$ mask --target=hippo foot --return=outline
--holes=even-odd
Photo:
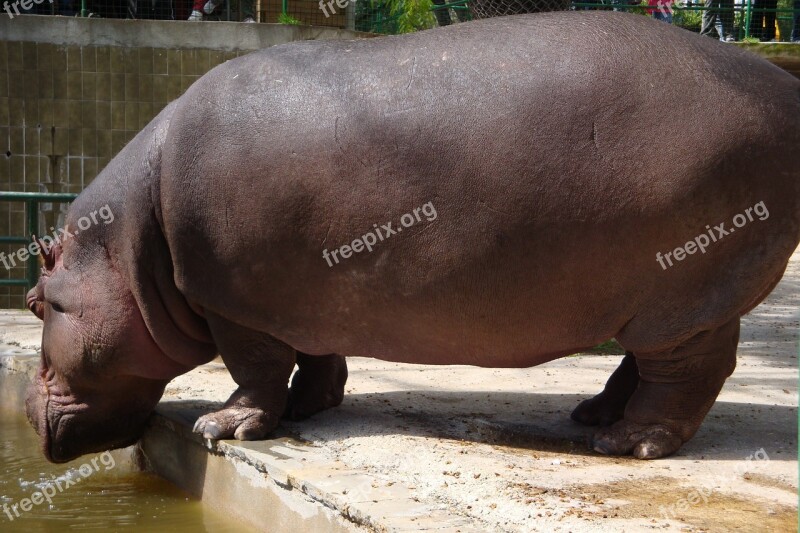
[[[655,459],[668,456],[677,451],[684,442],[679,435],[663,425],[644,425],[622,420],[609,427],[600,430],[594,434],[591,445],[594,450],[600,453],[608,455],[627,455],[632,454],[639,459]]]
[[[608,426],[623,419],[625,409],[628,402],[638,386],[639,379],[638,370],[634,356],[628,352],[619,366],[609,379],[603,391],[597,395],[580,403],[571,414],[572,420],[585,425],[598,426]]]
[[[326,409],[340,405],[344,397],[344,390],[348,375],[345,357],[335,354],[320,356],[314,356],[298,353],[297,358],[298,370],[293,377],[284,418],[296,421],[303,420]]]
[[[285,404],[285,396],[270,397],[258,392],[251,392],[240,387],[231,397],[222,409],[199,417],[192,431],[201,434],[204,438],[217,440],[232,438],[239,440],[256,440],[263,439],[278,426],[280,419],[279,414]]]
[[[608,426],[618,421],[623,419],[625,407],[627,403],[628,398],[620,399],[621,398],[611,396],[603,392],[589,399],[583,401],[572,411],[571,416],[572,420],[581,424],[591,426]]]
[[[280,418],[257,408],[234,407],[225,409],[199,417],[192,431],[201,434],[204,438],[218,440],[232,438],[239,440],[258,440],[264,438],[277,427]]]
[[[633,455],[640,459],[656,459],[673,454],[696,433],[708,411],[714,403],[727,377],[734,371],[740,320],[736,317],[718,328],[700,332],[680,345],[665,351],[639,355],[632,361],[638,372],[637,384],[624,409],[624,418],[594,434],[590,446],[597,452],[610,455]],[[625,360],[609,381],[614,381],[616,375],[627,364]],[[629,378],[633,372],[628,368]]]

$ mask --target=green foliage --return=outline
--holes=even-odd
[[[278,23],[282,24],[291,25],[301,25],[302,23],[301,21],[285,13],[280,13],[278,17]]]
[[[436,23],[435,18],[431,10],[433,5],[431,0],[357,0],[355,19],[356,30],[376,33],[391,34],[406,33],[434,27]]]
[[[702,11],[689,9],[675,9],[673,13],[673,23],[685,29],[699,33],[702,25]]]
[[[746,37],[742,39],[742,42],[752,44],[756,44],[760,42],[758,38],[754,37]]]
[[[589,354],[612,355],[624,354],[625,352],[624,348],[614,339],[612,339],[584,352]]]
[[[651,16],[647,11],[648,3],[646,0],[642,0],[637,4],[630,4],[628,8],[625,11],[630,13]]]
[[[436,22],[432,10],[433,4],[431,0],[388,0],[391,15],[397,18],[397,25],[398,33],[408,33],[424,29],[432,28]]]
[[[397,29],[396,18],[390,16],[389,8],[386,4],[384,0],[357,0],[355,6],[356,6],[355,21],[355,29],[358,31],[387,34],[392,34],[397,33]]]

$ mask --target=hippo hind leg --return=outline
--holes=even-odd
[[[609,379],[603,391],[595,396],[582,402],[572,411],[571,418],[576,422],[587,425],[607,426],[623,419],[626,405],[638,386],[639,380],[639,375],[635,357],[632,352],[627,352],[621,363]]]
[[[653,459],[670,455],[676,451],[695,434],[718,395],[725,381],[735,368],[739,329],[739,317],[713,330],[701,332],[673,350],[656,353],[634,353],[639,373],[638,386],[625,407],[623,419],[596,432],[592,440],[592,446],[596,452],[613,455],[633,455],[641,459]]]
[[[335,354],[316,356],[309,355],[298,352],[297,357],[298,369],[292,379],[287,406],[283,417],[292,420],[302,420],[326,409],[340,405],[343,401],[348,372],[345,357]]]

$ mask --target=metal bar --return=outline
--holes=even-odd
[[[12,237],[0,236],[0,244],[22,244],[27,245],[30,241],[30,239],[23,237]]]
[[[752,0],[748,0],[747,2],[745,15],[744,26],[744,38],[748,38],[750,35],[750,26],[752,15]]]
[[[0,236],[0,244],[20,244],[24,246],[31,242],[30,235],[38,233],[39,219],[38,204],[43,202],[66,203],[72,202],[78,194],[68,193],[47,193],[25,192],[0,192],[0,201],[25,202],[25,211],[27,235],[23,237],[7,236]],[[37,258],[29,258],[26,265],[26,279],[0,279],[0,286],[23,286],[31,288],[37,284],[39,273],[39,268]]]
[[[22,286],[29,287],[29,279],[0,279],[0,286]]]
[[[33,235],[37,233],[39,225],[38,202],[33,200],[28,200],[26,203],[26,212],[28,235]],[[27,261],[27,278],[30,288],[36,285],[38,279],[39,269],[38,262],[36,257],[29,257]]]
[[[77,196],[77,194],[69,193],[47,193],[25,192],[0,192],[0,201],[20,201],[49,202],[72,202]]]

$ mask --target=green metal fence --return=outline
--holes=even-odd
[[[0,245],[11,245],[18,244],[24,247],[31,243],[31,236],[39,232],[39,203],[70,203],[76,198],[77,194],[64,193],[4,192],[0,192],[0,201],[11,202],[21,202],[25,203],[26,236],[0,236]],[[27,260],[25,278],[0,279],[0,286],[22,286],[30,288],[36,285],[39,275],[38,262],[35,257]]]

